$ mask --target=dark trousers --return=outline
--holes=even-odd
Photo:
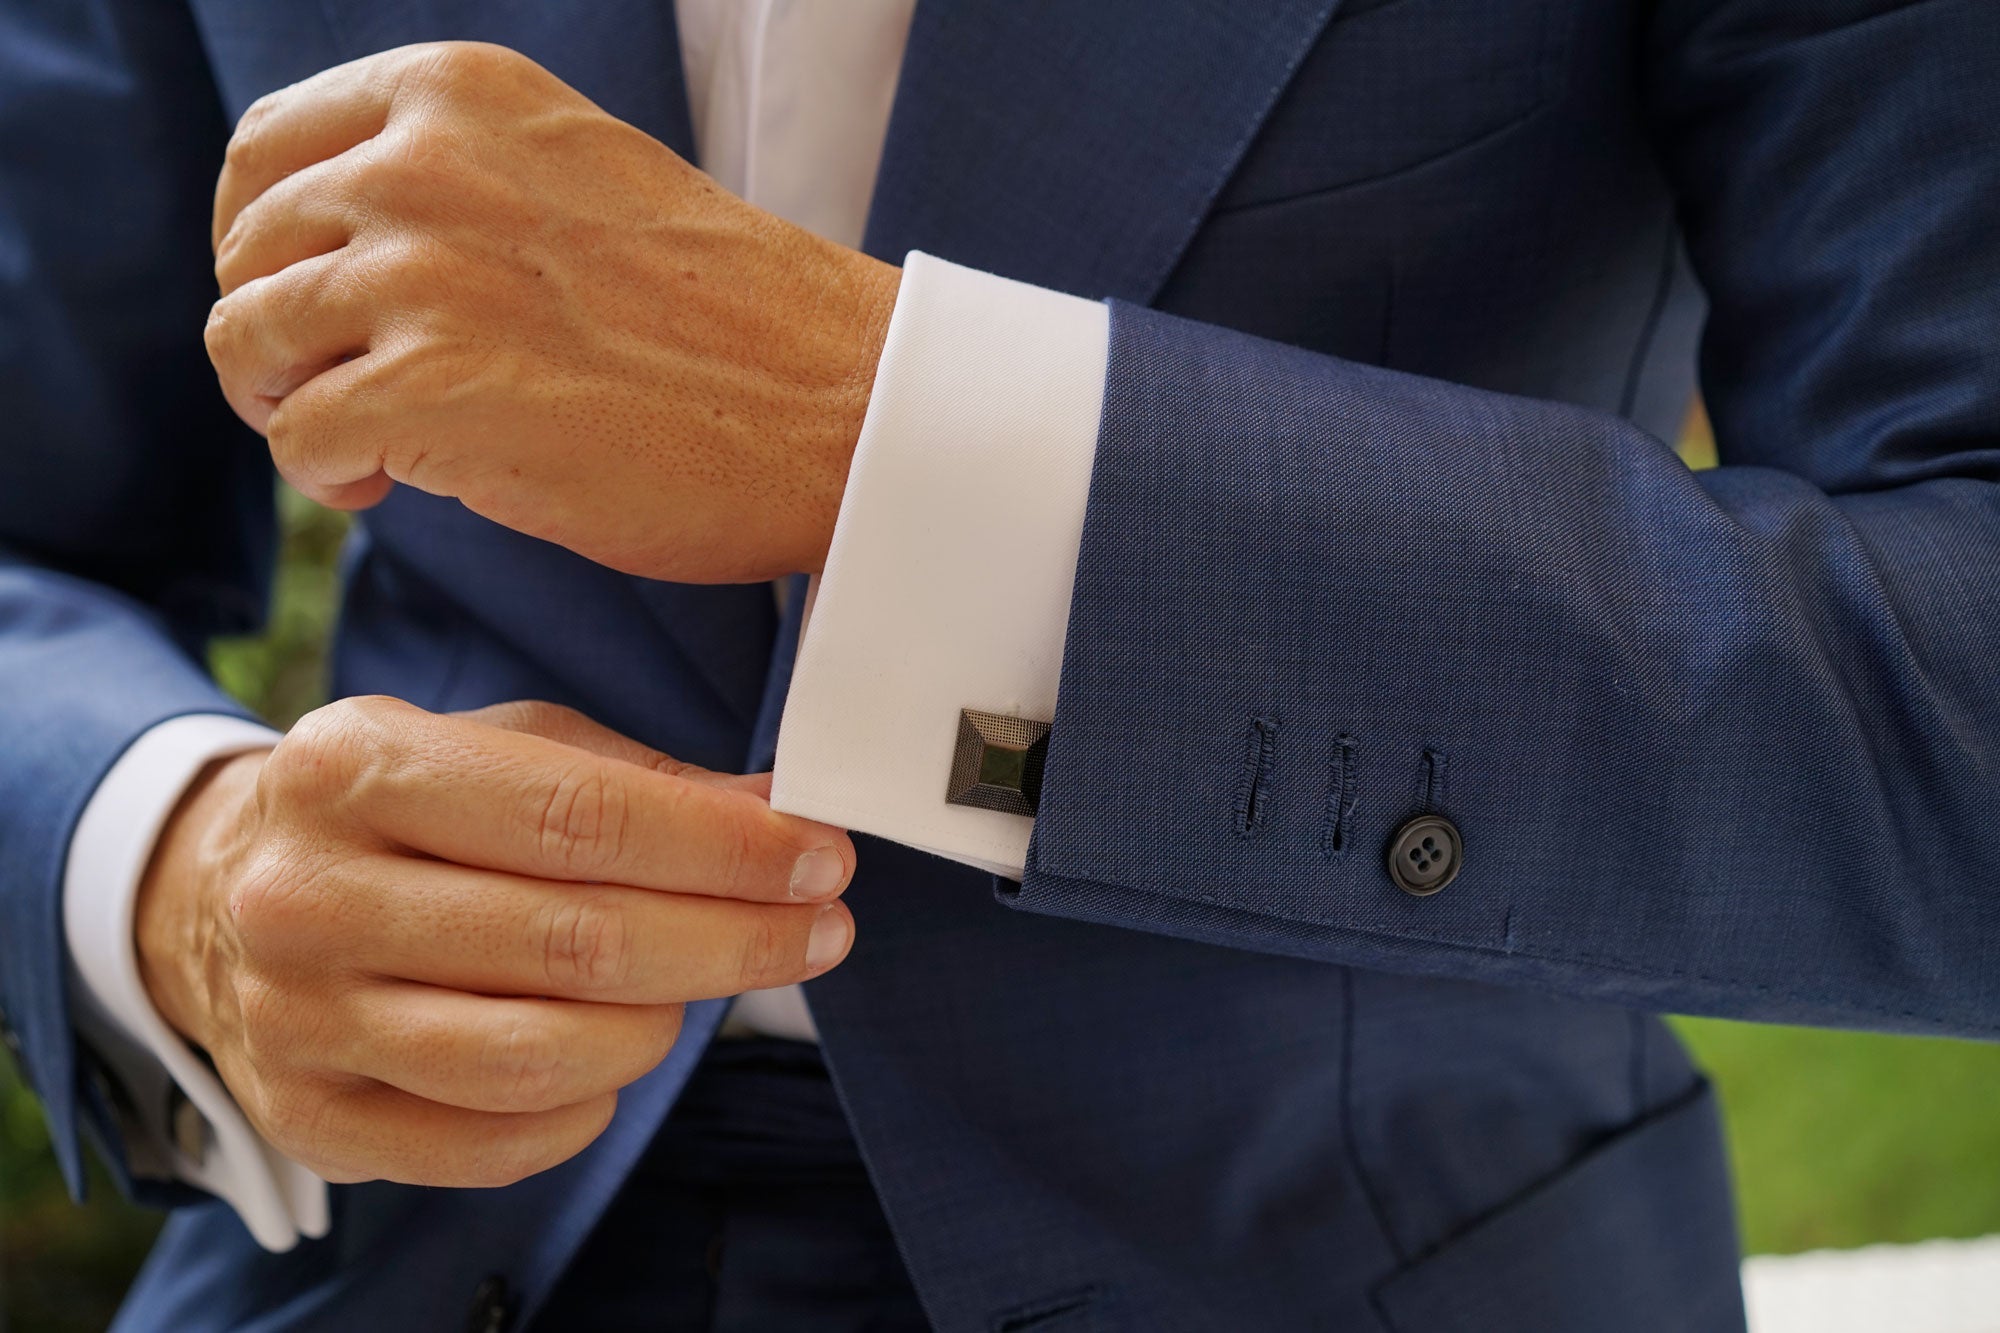
[[[816,1046],[762,1038],[715,1042],[644,1157],[553,1292],[533,1326],[541,1333],[581,1329],[660,1330],[669,1333],[818,1333],[917,1333],[928,1326]]]

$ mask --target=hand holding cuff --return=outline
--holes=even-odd
[[[269,1250],[289,1250],[299,1238],[325,1235],[329,1222],[325,1182],[273,1149],[258,1136],[214,1072],[159,1014],[141,979],[134,938],[134,914],[138,888],[162,829],[193,781],[214,761],[276,744],[279,733],[243,719],[219,714],[195,714],[167,720],[140,736],[105,776],[79,819],[69,850],[63,895],[65,933],[72,966],[72,989],[80,1034],[129,1095],[138,1123],[129,1128],[144,1138],[143,1155],[167,1163],[176,1177],[229,1201],[257,1241]]]

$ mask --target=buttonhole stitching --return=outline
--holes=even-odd
[[[1353,737],[1344,734],[1336,738],[1332,758],[1324,823],[1320,850],[1326,859],[1341,857],[1349,845],[1352,822],[1358,802],[1357,743]]]
[[[1271,772],[1279,723],[1278,719],[1269,717],[1252,717],[1247,735],[1245,759],[1234,806],[1235,832],[1238,837],[1250,837],[1260,827],[1268,803]]]
[[[1420,810],[1425,813],[1441,813],[1447,799],[1446,787],[1448,756],[1441,748],[1431,746],[1423,749],[1420,770],[1418,801]]]

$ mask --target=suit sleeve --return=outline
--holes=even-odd
[[[65,992],[60,890],[69,836],[98,782],[133,739],[164,719],[195,712],[240,713],[196,663],[208,636],[255,627],[266,595],[272,526],[270,468],[255,440],[226,410],[203,352],[201,330],[213,293],[207,238],[210,193],[226,137],[223,115],[187,9],[164,0],[12,0],[0,6],[0,687],[0,1008],[26,1077],[43,1101],[58,1157],[73,1189],[81,1188],[79,1131],[92,1130],[121,1167],[119,1090],[76,1041]]]
[[[1992,223],[2000,193],[2000,11],[1980,1],[1667,3],[1656,8],[1647,76],[1648,110],[1712,308],[1702,372],[1724,466],[1693,475],[1662,442],[1608,416],[1372,369],[1129,307],[1113,307],[1107,392],[1039,816],[1017,907],[1330,962],[1499,982],[1638,1005],[1753,1019],[1990,1037],[2000,1036],[2000,250]],[[1399,892],[1384,859],[1395,829],[1426,811],[1451,819],[1464,838],[1457,880],[1427,898]]]

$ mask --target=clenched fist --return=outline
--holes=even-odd
[[[853,940],[853,919],[837,900],[855,865],[853,844],[839,831],[772,812],[765,799],[768,777],[726,777],[679,764],[566,710],[539,704],[507,704],[466,716],[439,716],[384,698],[337,702],[302,721],[275,749],[215,766],[172,817],[139,890],[136,930],[142,979],[167,1022],[207,1052],[251,1123],[275,1147],[334,1182],[374,1178],[446,1186],[500,1185],[562,1162],[589,1144],[610,1121],[618,1089],[653,1068],[676,1042],[684,1002],[806,980],[839,963]]]
[[[403,48],[341,66],[258,100],[243,117],[230,144],[215,203],[216,272],[222,294],[207,324],[207,345],[231,405],[267,438],[281,473],[308,496],[341,508],[368,507],[398,482],[459,499],[477,513],[627,572],[683,581],[754,581],[822,566],[900,277],[899,270],[805,232],[731,196],[660,143],[608,115],[525,57],[493,45],[447,43]]]

